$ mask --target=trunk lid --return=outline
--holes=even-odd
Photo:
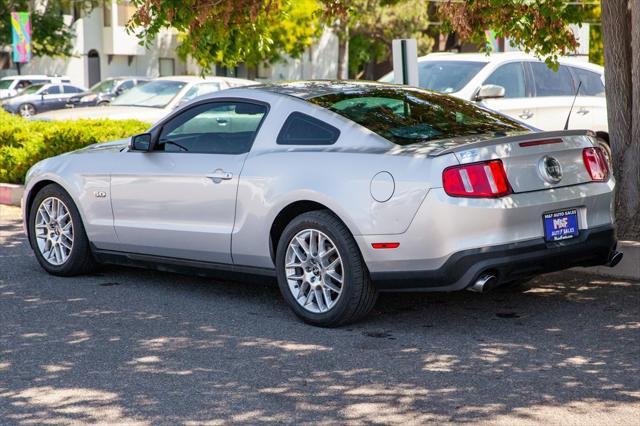
[[[551,132],[539,132],[489,139],[458,145],[454,147],[440,151],[436,155],[453,153],[461,164],[465,164],[496,159],[502,160],[510,184],[514,193],[542,190],[591,182],[591,177],[584,164],[583,157],[583,149],[595,145],[595,138],[592,132],[585,131],[555,131]]]

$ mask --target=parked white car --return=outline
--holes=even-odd
[[[55,84],[70,83],[70,79],[67,77],[53,77],[45,75],[16,75],[0,78],[0,99],[15,96],[22,90],[36,84],[44,84],[51,83]]]
[[[603,67],[573,58],[561,58],[557,73],[534,56],[517,52],[487,54],[482,53],[466,54],[444,53],[429,54],[418,59],[420,87],[452,95],[467,100],[479,102],[492,109],[508,115],[534,127],[544,130],[560,130],[564,128],[579,82],[582,82],[569,123],[568,129],[587,129],[595,131],[598,136],[608,141],[608,131]],[[393,82],[393,71],[379,80],[385,82]],[[503,92],[492,85],[504,88]]]
[[[197,97],[224,89],[259,84],[255,81],[233,78],[221,77],[172,76],[157,78],[143,85],[136,86],[114,99],[110,106],[73,108],[34,115],[33,119],[50,121],[81,119],[110,119],[114,120],[133,119],[154,123],[158,121],[170,113],[176,108]]]

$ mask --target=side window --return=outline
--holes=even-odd
[[[65,93],[80,93],[83,91],[78,88],[73,86],[67,85],[63,85],[64,94]]]
[[[544,63],[540,62],[530,62],[533,77],[536,96],[540,97],[547,96],[574,96],[575,90],[570,72],[566,66],[559,66],[558,70],[556,73]]]
[[[17,90],[21,90],[25,89],[34,84],[38,84],[40,82],[36,81],[24,80],[19,80],[16,85],[15,87]]]
[[[335,143],[340,135],[340,131],[336,128],[322,121],[305,114],[297,112],[293,112],[288,117],[278,135],[277,140],[277,144],[282,145],[331,145]]]
[[[200,83],[193,86],[186,93],[181,101],[183,103],[202,95],[206,94],[220,90],[220,84],[212,82],[206,83]]]
[[[266,106],[244,102],[218,102],[199,105],[189,109],[173,118],[163,126],[158,143],[155,149],[160,151],[171,152],[221,154],[240,154],[249,152],[261,122],[267,111]]]
[[[501,86],[505,88],[505,98],[520,98],[526,96],[525,83],[524,69],[521,62],[514,62],[505,64],[499,67],[485,80],[484,84],[491,84]]]
[[[58,85],[50,85],[46,90],[47,94],[51,95],[55,94],[59,94],[61,93],[60,86]]]
[[[126,80],[119,85],[117,89],[118,92],[121,93],[126,91],[133,87],[135,85],[133,80]]]
[[[575,67],[570,67],[575,80],[576,88],[580,82],[582,83],[579,94],[585,96],[592,96],[605,97],[605,88],[600,74],[590,71]]]

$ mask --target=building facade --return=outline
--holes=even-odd
[[[68,76],[73,83],[85,87],[89,87],[101,80],[111,77],[124,76],[140,76],[153,77],[190,74],[197,75],[200,71],[198,67],[190,61],[181,61],[176,52],[178,41],[177,32],[169,29],[163,30],[148,48],[140,45],[136,35],[127,33],[126,24],[135,10],[130,2],[118,0],[105,0],[103,6],[97,7],[88,15],[77,17],[72,25],[76,34],[73,56],[66,58],[34,57],[31,62],[21,65],[21,74],[39,74]],[[257,80],[290,80],[315,78],[328,79],[336,78],[337,72],[338,41],[336,36],[327,30],[313,46],[299,59],[287,59],[274,65],[259,67]],[[215,74],[247,78],[246,67],[240,66],[234,69],[214,69]],[[16,65],[12,65],[0,70],[0,76],[12,75],[17,73]],[[69,23],[74,17],[68,15]]]

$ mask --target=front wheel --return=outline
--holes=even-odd
[[[35,106],[29,103],[25,103],[25,104],[20,105],[18,109],[19,114],[23,117],[26,118],[30,117],[36,114],[36,111]]]
[[[276,267],[279,286],[284,298],[296,315],[309,324],[326,327],[338,326],[355,321],[365,316],[372,308],[377,298],[377,292],[370,280],[368,271],[355,241],[346,227],[336,216],[325,210],[306,212],[295,218],[287,225],[280,238],[276,252]]]
[[[42,188],[36,195],[31,204],[28,221],[28,227],[30,242],[39,263],[49,274],[64,276],[71,276],[89,272],[94,268],[95,264],[80,215],[73,201],[66,191],[56,184],[51,184]]]

